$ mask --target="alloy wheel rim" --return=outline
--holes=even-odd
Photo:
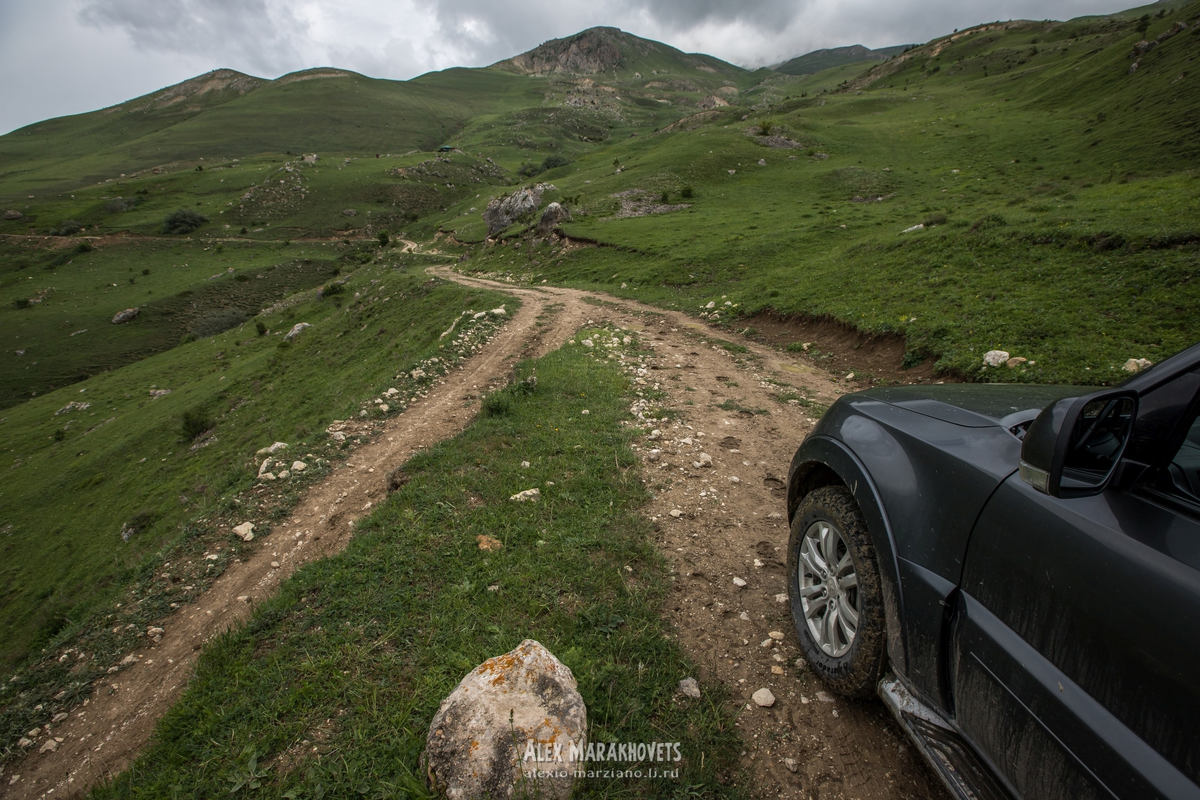
[[[797,571],[801,606],[810,635],[826,655],[837,658],[845,654],[851,647],[856,636],[860,617],[858,578],[846,541],[837,527],[827,520],[818,520],[810,525],[803,537]]]

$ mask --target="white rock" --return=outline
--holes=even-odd
[[[760,642],[760,648],[771,648],[775,643],[775,639],[769,638]]]
[[[689,677],[679,681],[678,688],[679,693],[694,699],[699,699],[701,695],[700,687],[696,679]]]
[[[339,442],[344,442],[346,439],[346,435],[341,432],[333,432],[329,435],[334,441]]]
[[[527,469],[531,466],[530,462],[526,461],[522,461],[521,463],[521,467]]]
[[[590,339],[581,340],[581,344],[585,347],[590,348],[594,347],[594,342]]]
[[[672,509],[669,513],[671,517],[678,519],[684,514],[680,509]]]
[[[412,379],[417,380],[426,376],[426,373],[422,369],[418,368],[411,371],[410,375]]]
[[[986,365],[993,367],[998,367],[1006,364],[1010,357],[1010,353],[1002,350],[991,350],[984,354],[983,360]]]
[[[818,691],[816,694],[817,700],[823,703],[835,703],[836,701],[834,697],[823,691]]]
[[[510,501],[523,502],[537,502],[540,497],[540,490],[536,487],[516,493],[510,497]]]
[[[378,408],[381,413],[386,413],[390,410],[388,404],[378,404]]]
[[[906,233],[924,230],[925,226],[922,222],[915,225],[905,229],[900,233]]]
[[[288,444],[284,442],[278,442],[278,441],[269,446],[261,449],[256,452],[256,455],[260,456],[267,455],[271,455],[287,448]]]
[[[751,618],[748,612],[744,611],[739,614],[739,619],[743,621],[751,621]]]
[[[732,583],[739,588],[744,588],[747,586],[747,582],[743,579],[739,577],[734,577]]]
[[[768,634],[773,640],[782,641],[785,637],[785,633],[778,631],[772,631]]]
[[[294,325],[287,335],[285,335],[284,340],[289,342],[296,338],[301,332],[313,326],[308,323],[302,322]]]
[[[767,519],[782,519],[784,515],[777,511],[773,511],[767,515]]]
[[[389,388],[385,394],[390,398],[396,396],[400,392],[394,388]]]
[[[1124,370],[1131,373],[1137,373],[1146,369],[1147,369],[1154,363],[1144,358],[1129,358],[1123,367]]]
[[[58,748],[58,742],[51,738],[46,741],[41,747],[39,751],[40,753],[55,752]]]
[[[160,637],[165,634],[165,630],[161,627],[154,626],[147,629],[147,636],[152,638],[156,637]]]
[[[707,309],[713,309],[717,306],[715,301],[711,301],[704,307]]]
[[[656,440],[662,436],[662,432],[658,429],[653,429],[650,434],[648,438],[652,440]]]
[[[468,674],[442,703],[430,726],[421,763],[433,789],[451,800],[535,796],[565,800],[571,793],[575,768],[568,762],[571,744],[579,745],[587,740],[587,711],[570,669],[539,643],[528,639],[514,650],[485,662]],[[537,746],[552,753],[558,748],[564,762],[537,761]],[[537,770],[565,772],[567,777],[538,778]]]
[[[740,483],[740,479],[736,476],[729,476],[728,481],[735,484]]]
[[[262,463],[258,471],[258,477],[261,478],[270,471],[274,463],[274,459],[268,456]]]
[[[764,687],[756,691],[752,696],[753,701],[760,707],[768,708],[774,705],[776,699],[770,690]]]
[[[693,462],[694,467],[697,468],[712,467],[712,457],[706,453],[702,452],[697,456],[697,460]]]
[[[786,593],[779,593],[774,596],[774,600],[778,603],[784,603],[788,602],[789,598]]]
[[[286,480],[290,478],[291,474],[289,470],[283,470],[278,473],[277,477],[282,480]]]
[[[590,415],[590,411],[586,409],[580,411],[581,415]]]
[[[293,462],[290,468],[291,472],[299,472],[303,471],[308,468],[305,462],[297,460]]]
[[[256,526],[251,522],[245,522],[235,527],[233,531],[240,539],[247,542],[252,540],[255,537],[253,531]]]
[[[656,449],[652,449],[647,453],[646,460],[652,462],[656,462],[660,459],[662,450]]]
[[[501,317],[506,316],[506,309],[502,306],[497,308],[491,309],[488,313],[494,316]]]

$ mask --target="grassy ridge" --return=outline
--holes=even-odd
[[[968,32],[911,51],[860,78],[845,92],[781,100],[745,115],[744,109],[727,111],[695,128],[626,142],[577,161],[572,174],[555,182],[562,196],[579,196],[567,233],[611,247],[562,255],[548,250],[492,251],[470,263],[482,272],[507,272],[597,288],[694,311],[725,294],[736,307],[722,315],[731,326],[759,310],[839,319],[863,330],[904,334],[914,360],[935,356],[941,368],[984,380],[1112,382],[1126,375],[1120,368],[1129,357],[1161,358],[1200,339],[1200,293],[1197,282],[1200,206],[1196,192],[1200,163],[1200,96],[1172,83],[1200,49],[1195,25],[1158,46],[1128,75],[1132,43],[1200,16],[1198,3],[1137,28],[1137,20],[1110,18],[1062,23],[1022,23]],[[620,193],[640,191],[657,203],[664,191],[677,210],[622,219]],[[996,347],[1038,362],[1015,370],[984,372],[981,355]],[[481,228],[463,226],[463,239],[481,237]],[[796,143],[793,149],[766,146],[782,139]]]
[[[505,389],[485,401],[486,414],[464,433],[412,459],[406,468],[410,481],[361,522],[345,553],[304,567],[243,627],[206,648],[184,699],[165,717],[149,750],[125,773],[93,797],[210,797],[226,793],[257,770],[263,797],[423,796],[426,792],[418,762],[430,720],[442,699],[473,666],[532,637],[547,645],[574,673],[587,706],[592,741],[681,741],[685,759],[679,781],[588,780],[578,796],[727,796],[740,744],[715,695],[687,705],[675,696],[676,683],[691,671],[658,614],[669,583],[638,508],[646,498],[621,420],[625,418],[627,379],[610,363],[569,347],[517,369],[523,376],[536,369],[539,381],[533,393]],[[533,505],[509,502],[509,494],[540,486],[543,500]],[[500,551],[481,551],[475,539],[484,534],[504,542]]]
[[[504,303],[498,296],[442,282],[429,282],[418,268],[405,273],[383,263],[356,271],[339,294],[323,300],[302,294],[295,305],[258,317],[272,333],[259,337],[252,322],[27,401],[0,418],[0,438],[8,443],[6,479],[0,495],[3,626],[0,630],[0,661],[7,669],[51,640],[84,624],[90,608],[120,593],[145,559],[186,537],[185,524],[232,507],[232,499],[254,483],[253,451],[279,439],[298,449],[324,444],[328,422],[358,414],[360,402],[396,384],[393,377],[438,348],[438,336],[462,310]],[[194,443],[181,433],[183,416],[190,413],[210,423],[208,436]],[[314,325],[289,346],[279,335],[301,320]],[[124,542],[120,532],[137,519],[138,534]],[[89,404],[89,408],[58,412],[72,402]],[[154,399],[153,389],[169,389],[171,394]]]

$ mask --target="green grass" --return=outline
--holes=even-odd
[[[8,669],[53,640],[84,628],[90,610],[120,594],[146,562],[207,526],[195,522],[234,508],[231,499],[252,486],[257,469],[253,451],[280,439],[301,452],[326,445],[325,427],[333,420],[357,415],[362,402],[399,383],[395,377],[432,353],[453,353],[439,348],[438,337],[462,310],[494,307],[511,299],[438,281],[429,282],[418,267],[397,271],[383,264],[360,268],[339,294],[324,300],[301,294],[294,305],[258,318],[274,333],[259,337],[252,322],[35,398],[7,411],[0,421],[0,438],[8,444],[6,478],[0,494],[4,618],[0,634],[0,662]],[[217,423],[198,447],[180,432],[186,414],[201,414]],[[144,511],[149,520],[128,543],[120,535],[125,524]],[[313,325],[292,344],[283,343],[281,335],[301,320]],[[87,409],[66,409],[71,402],[89,404]],[[170,395],[153,398],[155,389],[170,389]]]
[[[702,797],[741,796],[733,786],[740,743],[718,688],[706,687],[702,702],[680,702],[676,683],[693,672],[659,614],[670,583],[639,508],[647,498],[625,430],[628,381],[612,364],[569,347],[517,368],[522,377],[536,369],[538,384],[532,392],[502,390],[503,401],[461,435],[413,458],[405,468],[411,480],[357,525],[355,537],[343,554],[304,567],[242,627],[209,644],[184,697],[160,723],[153,744],[129,770],[93,793],[94,797],[211,797],[226,793],[251,772],[260,772],[258,797],[424,796],[419,760],[430,721],[442,698],[477,664],[534,637],[572,669],[586,705],[592,741],[681,741],[684,760],[678,781],[586,780],[575,796]],[[513,504],[507,497],[535,485],[543,491],[537,504]],[[505,546],[498,552],[479,550],[478,535],[496,536]]]

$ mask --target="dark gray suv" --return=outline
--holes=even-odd
[[[843,397],[828,411],[794,456],[788,481],[790,607],[807,661],[836,691],[854,698],[879,693],[954,795],[961,798],[1200,798],[1200,368],[1199,344],[1105,391],[1063,386],[965,385],[879,388]]]

